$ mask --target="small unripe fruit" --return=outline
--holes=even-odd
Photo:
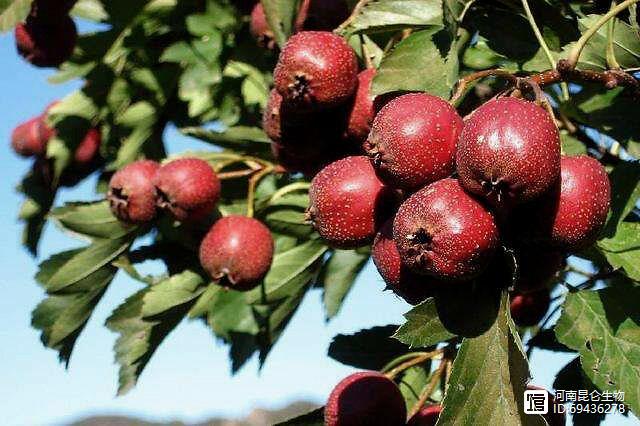
[[[258,220],[243,216],[227,216],[218,220],[211,228],[201,243],[199,254],[201,264],[214,280],[219,280],[219,284],[233,289],[243,291],[248,290],[258,285],[271,267],[274,249],[274,243],[269,229]]]
[[[423,93],[404,94],[392,100],[384,106],[376,116],[365,148],[375,167],[384,182],[392,186],[410,190],[414,190],[437,180],[445,178],[454,172],[456,145],[462,126],[462,120],[453,107],[443,99]]]
[[[566,426],[566,416],[564,412],[557,412],[554,408],[557,404],[556,400],[555,395],[551,393],[544,388],[536,385],[528,384],[526,387],[527,390],[543,390],[547,392],[549,404],[548,405],[549,409],[547,414],[542,415],[545,420],[549,426]]]
[[[563,267],[565,263],[565,256],[559,251],[547,248],[532,248],[519,250],[516,254],[518,268],[518,278],[515,284],[515,288],[518,292],[525,293],[534,292],[546,288],[547,286]]]
[[[192,222],[201,220],[212,213],[220,197],[221,185],[217,175],[212,168],[206,161],[195,158],[181,158],[170,162],[162,166],[154,178],[154,184],[156,188],[158,208],[167,210],[178,220],[184,222]]]
[[[358,74],[358,87],[349,114],[348,120],[347,135],[350,140],[359,144],[363,143],[366,139],[369,133],[374,117],[374,108],[373,103],[374,97],[371,93],[371,83],[376,73],[375,69],[371,68],[363,71]]]
[[[250,28],[250,33],[256,40],[259,46],[269,49],[274,49],[276,45],[273,32],[268,24],[262,3],[259,2],[255,4],[251,13]]]
[[[404,264],[417,273],[430,275],[443,280],[468,280],[480,274],[487,266],[499,244],[498,230],[492,214],[480,203],[464,191],[457,180],[448,178],[433,183],[410,196],[400,207],[395,218],[393,228],[393,236]]]
[[[39,67],[56,67],[70,58],[76,45],[77,35],[77,30],[74,22],[67,14],[61,18],[50,23],[39,17],[28,16],[26,23],[19,23],[15,29],[16,46],[19,54],[32,64]]]
[[[307,30],[324,31],[331,31],[338,27],[341,23],[347,19],[349,15],[349,9],[345,0],[303,0],[296,19],[295,26],[297,31]]]
[[[500,208],[508,209],[513,205],[529,201],[544,194],[557,180],[560,174],[560,139],[555,123],[546,110],[530,101],[511,97],[504,97],[486,102],[466,118],[458,144],[456,162],[460,180],[465,189],[486,198],[494,205]]]
[[[132,223],[145,223],[154,219],[156,215],[156,207],[155,188],[153,184],[153,178],[161,166],[154,161],[148,160],[141,160],[129,164],[115,173],[110,180],[107,196],[113,214],[119,219],[125,222]]]
[[[12,147],[16,153],[24,157],[39,156],[45,156],[48,139],[43,138],[42,119],[39,115],[17,126],[13,131],[11,138],[11,143]]]
[[[548,289],[544,289],[537,291],[524,294],[520,293],[515,293],[511,295],[510,310],[511,316],[516,324],[520,326],[533,326],[537,324],[542,320],[549,308],[550,304],[550,295]]]
[[[423,276],[414,273],[402,264],[399,252],[393,239],[392,234],[393,219],[388,219],[376,235],[372,247],[372,259],[378,271],[389,289],[402,298],[408,303],[414,305],[418,304],[427,298],[433,296],[437,284],[433,278]]]
[[[98,129],[92,127],[87,133],[74,152],[74,163],[81,167],[90,165],[95,160],[99,150],[101,142],[101,135]]]
[[[370,371],[351,374],[338,383],[329,396],[324,413],[326,426],[355,426],[374,425],[397,426],[404,425],[406,421],[406,407],[403,397],[395,383],[381,373]]]
[[[593,158],[585,156],[563,157],[561,163],[561,177],[559,183],[550,192],[540,199],[525,206],[516,213],[516,232],[522,240],[541,243],[569,251],[576,251],[586,248],[595,242],[605,223],[610,206],[611,190],[608,176],[603,166]]]
[[[294,35],[288,40],[281,53],[274,72],[275,87],[283,97],[284,101],[304,110],[315,110],[337,106],[348,100],[356,92],[358,68],[357,58],[353,50],[344,39],[330,32],[314,31],[305,31]]]
[[[435,426],[442,409],[442,405],[432,405],[421,408],[407,423],[407,426]]]
[[[333,162],[320,171],[312,180],[309,192],[310,201],[307,213],[309,219],[322,238],[331,246],[342,248],[354,248],[371,243],[377,230],[387,218],[395,205],[395,193],[378,179],[372,166],[367,158],[363,156],[352,156]]]

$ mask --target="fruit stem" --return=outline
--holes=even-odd
[[[425,404],[428,399],[434,391],[439,382],[446,371],[447,365],[449,361],[443,359],[438,368],[433,374],[430,381],[425,387],[421,393],[418,400],[414,405],[408,414],[407,420],[411,419]]]
[[[271,173],[274,169],[273,165],[269,165],[260,170],[255,172],[251,177],[248,183],[247,200],[247,217],[253,217],[255,212],[255,194],[256,188],[261,179],[265,176]]]
[[[527,0],[522,0],[522,4],[529,22],[536,38],[549,62],[552,68],[556,69],[556,62],[538,26],[532,13],[529,5]],[[564,82],[561,83],[562,96],[565,101],[569,100],[569,92],[567,84]]]
[[[387,365],[381,370],[388,378],[392,379],[405,370],[416,365],[426,362],[427,360],[434,359],[443,354],[443,349],[437,349],[430,352],[416,352],[404,355],[396,359]],[[402,363],[405,359],[410,359],[407,361]]]
[[[308,190],[310,187],[310,182],[295,182],[285,186],[276,191],[270,198],[270,203],[274,202],[285,195],[292,192]]]
[[[640,0],[626,0],[614,7],[613,7],[604,15],[591,27],[581,36],[571,50],[567,60],[572,69],[576,67],[577,64],[582,51],[592,36],[596,34],[599,29],[612,18],[630,6],[640,1]]]

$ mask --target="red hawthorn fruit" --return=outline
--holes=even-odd
[[[431,275],[442,280],[469,280],[480,274],[487,267],[499,244],[498,230],[493,216],[482,204],[466,193],[456,179],[448,178],[433,183],[415,193],[402,203],[395,217],[393,228],[393,236],[404,264],[416,273]]]
[[[545,109],[529,101],[511,97],[503,97],[486,102],[467,117],[458,144],[456,163],[460,181],[467,191],[486,197],[494,206],[508,210],[510,206],[532,200],[544,194],[557,180],[560,174],[560,142],[559,133],[553,120]]]
[[[206,161],[195,158],[182,158],[170,162],[162,166],[154,178],[154,184],[156,188],[158,208],[167,210],[178,220],[182,222],[194,222],[202,220],[213,211],[220,197],[221,185],[216,173]]]
[[[255,4],[251,13],[250,28],[250,32],[257,42],[259,46],[272,50],[276,46],[273,32],[270,27],[267,21],[263,6],[260,2]]]
[[[12,131],[11,142],[12,147],[16,153],[24,157],[38,156],[42,156],[46,154],[46,149],[48,140],[43,137],[42,121],[40,116],[31,119],[19,125]]]
[[[258,220],[243,216],[227,216],[218,220],[211,228],[200,244],[199,258],[202,266],[214,280],[219,280],[220,285],[241,291],[245,291],[255,287],[269,271],[272,261],[274,249],[274,243],[269,229]]]
[[[453,107],[440,98],[423,93],[404,94],[388,102],[375,117],[365,148],[382,180],[389,185],[409,190],[415,190],[452,174],[454,170],[455,162],[456,145],[462,126],[462,120]]]
[[[161,166],[154,161],[148,160],[141,160],[129,164],[115,173],[110,180],[107,196],[113,214],[119,219],[125,222],[132,223],[145,223],[154,219],[156,215],[156,199],[155,188],[153,184],[153,178]]]
[[[77,30],[74,22],[67,14],[60,19],[50,22],[31,16],[27,17],[26,22],[18,24],[15,29],[16,46],[19,54],[32,64],[38,67],[57,67],[71,57],[77,41]]]
[[[435,426],[442,409],[442,405],[432,405],[421,408],[407,423],[407,426]]]
[[[546,390],[545,388],[530,384],[529,383],[526,387],[527,390],[543,390],[547,392],[549,399],[549,410],[547,414],[543,415],[543,417],[549,426],[566,426],[566,417],[564,412],[560,413],[555,412],[552,407],[556,406],[557,402],[554,394]]]
[[[392,235],[393,217],[385,222],[375,237],[372,247],[372,259],[378,271],[385,282],[388,288],[403,299],[409,304],[416,305],[433,295],[438,283],[435,283],[434,279],[413,273],[407,267],[402,264],[399,252],[393,239]]]
[[[377,230],[389,216],[395,206],[396,195],[392,189],[384,185],[378,178],[368,159],[363,156],[351,156],[334,162],[325,167],[313,178],[309,192],[310,201],[307,216],[322,238],[332,247],[343,248],[353,248],[368,244],[372,241]]]
[[[347,136],[349,139],[358,144],[362,144],[366,140],[372,125],[374,117],[374,109],[373,102],[374,96],[371,95],[371,83],[376,73],[375,69],[371,68],[358,73],[358,87],[350,110],[348,119]]]
[[[357,89],[358,77],[358,65],[357,58],[353,50],[344,39],[330,32],[316,31],[304,31],[292,36],[287,42],[282,50],[274,71],[274,80],[276,89],[283,97],[285,102],[307,111],[335,107],[349,100]]]
[[[295,24],[296,31],[308,30],[321,31],[332,31],[348,18],[349,14],[349,8],[345,0],[303,0],[298,13]]]
[[[565,256],[559,251],[546,248],[529,248],[520,250],[516,254],[518,269],[518,278],[515,284],[515,288],[518,292],[525,293],[534,292],[545,288],[565,265]]]
[[[87,166],[92,163],[95,159],[97,157],[101,142],[101,135],[99,130],[95,128],[91,128],[87,133],[74,152],[74,163],[80,167]]]
[[[543,319],[549,308],[550,304],[550,295],[548,289],[542,289],[537,291],[524,294],[520,293],[515,293],[511,295],[510,310],[512,318],[517,325],[527,327],[537,325]]]
[[[554,188],[540,199],[525,206],[516,212],[514,222],[515,233],[521,241],[545,244],[568,251],[576,251],[586,248],[595,242],[605,223],[610,206],[611,190],[608,176],[603,166],[596,159],[584,155],[573,157],[561,157],[561,178]]]
[[[340,381],[332,391],[326,404],[324,413],[326,426],[397,426],[404,425],[406,421],[406,407],[403,397],[395,383],[381,373],[370,371],[353,373]]]

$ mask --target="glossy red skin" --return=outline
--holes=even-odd
[[[33,65],[40,67],[57,67],[71,57],[77,41],[77,30],[74,22],[68,15],[64,15],[61,19],[50,22],[31,16],[28,17],[25,23],[18,24],[15,29],[16,46],[20,55]]]
[[[358,61],[354,51],[344,39],[330,32],[316,31],[304,31],[292,36],[284,46],[274,71],[274,77],[275,87],[287,103],[294,105],[301,110],[318,110],[337,106],[345,102],[354,95],[357,88]]]
[[[88,165],[95,159],[98,154],[101,142],[101,135],[98,129],[92,127],[87,133],[74,152],[74,161],[77,165],[82,166]]]
[[[349,8],[345,0],[303,0],[300,6],[298,14],[296,19],[295,26],[296,31],[310,30],[319,31],[332,31],[348,18],[349,14]]]
[[[372,259],[378,271],[389,289],[410,304],[415,305],[419,304],[427,298],[433,296],[437,286],[442,284],[431,278],[416,274],[403,265],[395,242],[392,235],[393,219],[392,217],[381,227],[374,240],[372,247]]]
[[[518,292],[523,293],[534,292],[545,288],[565,265],[565,256],[559,251],[547,248],[530,248],[521,250],[516,253],[516,257],[519,271],[517,280],[515,284],[515,288]]]
[[[395,217],[393,228],[393,236],[404,264],[417,273],[431,275],[441,280],[468,280],[477,276],[487,267],[499,244],[499,233],[493,216],[482,204],[465,192],[456,179],[448,178],[433,183],[415,193],[402,203]]]
[[[250,33],[256,40],[259,46],[269,49],[274,49],[276,45],[273,32],[270,27],[267,21],[263,6],[260,2],[255,4],[251,13],[250,28]]]
[[[395,205],[395,193],[378,179],[368,159],[363,156],[351,156],[334,162],[325,167],[313,178],[309,192],[310,202],[307,214],[314,227],[320,235],[330,246],[340,248],[353,248],[369,244],[373,241],[377,230],[387,218]]]
[[[442,409],[442,405],[430,405],[423,408],[419,411],[407,422],[407,426],[435,426]]]
[[[158,196],[158,207],[168,210],[176,219],[182,222],[194,222],[202,220],[213,211],[220,197],[221,185],[216,173],[206,161],[195,158],[181,158],[163,165],[155,176],[154,183]]]
[[[610,181],[604,168],[597,160],[584,155],[573,157],[562,157],[561,166],[561,177],[559,185],[535,203],[525,206],[517,212],[515,222],[519,238],[526,243],[540,243],[568,251],[578,251],[592,245],[597,239],[605,223],[610,206],[611,194]]]
[[[387,103],[375,117],[365,148],[375,167],[383,181],[392,186],[409,190],[416,190],[430,183],[449,176],[454,172],[456,145],[462,126],[462,120],[453,107],[440,98],[423,93],[412,93],[400,96]]]
[[[373,101],[375,97],[371,93],[371,83],[376,73],[375,69],[371,68],[363,71],[358,74],[358,86],[352,106],[350,110],[348,120],[347,135],[350,140],[361,145],[367,138],[374,118],[374,110]]]
[[[553,411],[551,407],[555,406],[557,404],[556,402],[555,395],[547,391],[549,398],[549,412],[543,416],[549,426],[566,426],[566,417],[565,413],[557,413]],[[545,388],[530,384],[528,384],[526,388],[528,390],[546,390]]]
[[[214,280],[219,280],[219,284],[231,288],[243,291],[248,290],[257,286],[270,269],[273,257],[274,247],[273,239],[268,228],[258,220],[243,216],[227,216],[220,219],[214,224],[201,242],[199,254],[200,261],[202,266]]]
[[[530,101],[511,97],[503,97],[486,102],[466,118],[458,144],[456,163],[460,181],[467,190],[484,197],[497,207],[507,209],[514,205],[529,201],[544,194],[557,180],[560,174],[560,142],[559,133],[553,120],[546,110]]]
[[[154,161],[148,160],[139,160],[128,165],[116,172],[111,178],[107,195],[113,214],[119,219],[125,222],[132,223],[145,223],[153,220],[156,216],[156,199],[155,188],[153,184],[153,178],[161,166]]]
[[[325,426],[397,426],[404,425],[406,421],[406,407],[403,397],[395,383],[380,373],[372,371],[364,371],[349,375],[337,384],[331,393],[325,407]]]
[[[511,295],[510,309],[511,315],[515,323],[520,326],[532,326],[536,325],[543,319],[549,308],[550,304],[550,295],[548,289],[543,289],[536,292],[532,292],[524,294],[519,293],[515,293]]]
[[[40,116],[31,119],[19,125],[12,131],[11,142],[12,147],[16,153],[24,157],[38,156],[42,156],[46,154],[47,142],[49,141],[43,137],[42,126],[42,120]]]

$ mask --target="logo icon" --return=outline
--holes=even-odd
[[[549,402],[548,395],[547,391],[543,390],[525,390],[524,395],[524,410],[525,414],[548,414]]]

